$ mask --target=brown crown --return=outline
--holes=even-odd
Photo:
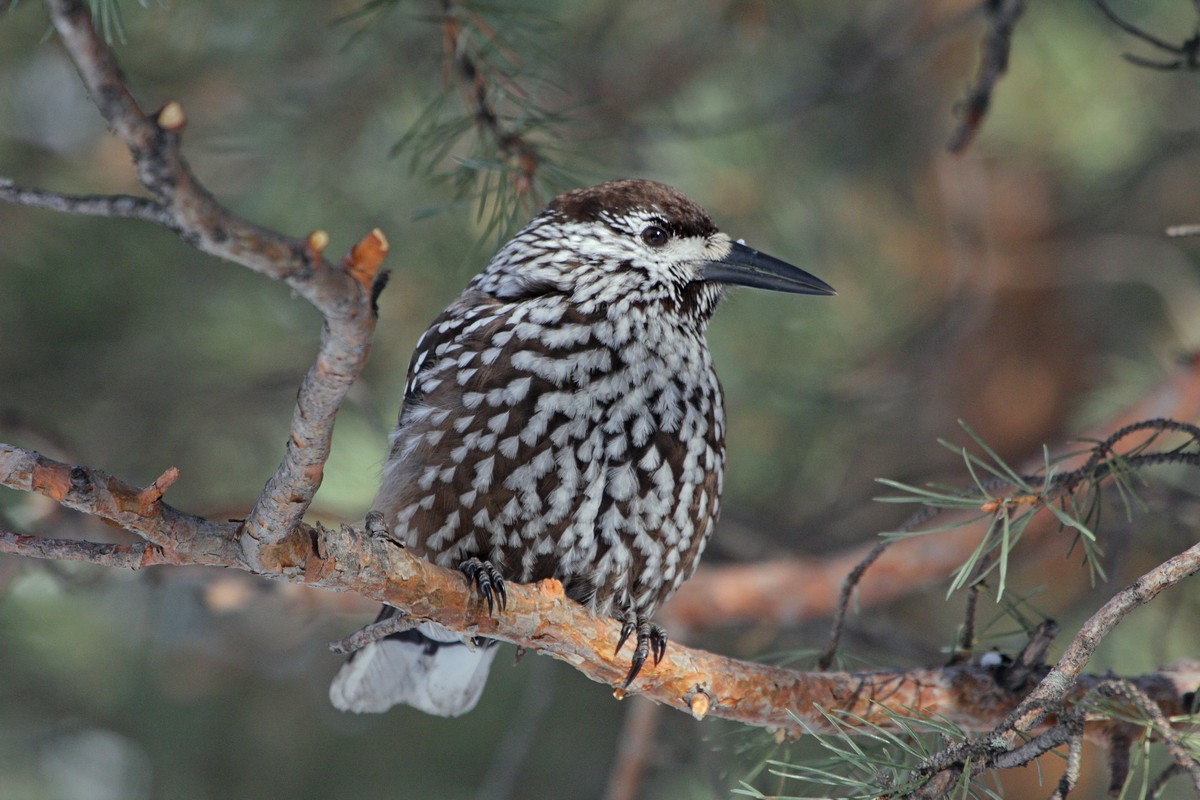
[[[640,210],[658,214],[671,234],[685,236],[709,236],[718,230],[704,209],[675,189],[657,182],[638,179],[625,179],[605,182],[593,187],[568,191],[555,198],[547,209],[575,222],[600,221],[602,214],[621,215]]]

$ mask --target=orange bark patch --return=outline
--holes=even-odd
[[[353,247],[350,254],[342,261],[343,268],[359,283],[366,288],[370,288],[379,269],[387,255],[389,248],[388,240],[379,229],[375,229]]]
[[[278,543],[264,546],[261,551],[260,559],[263,566],[267,571],[280,572],[299,567],[306,567],[313,552],[312,540],[307,530],[302,527],[291,531]]]
[[[32,487],[34,491],[49,497],[58,502],[62,502],[68,494],[71,484],[69,472],[65,465],[43,466],[39,464],[34,468],[32,476]]]

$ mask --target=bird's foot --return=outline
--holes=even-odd
[[[504,579],[491,562],[472,557],[462,562],[458,568],[466,577],[469,587],[474,588],[487,603],[490,615],[497,605],[502,612],[506,608],[507,600]]]
[[[667,645],[667,637],[663,628],[650,620],[648,616],[636,612],[630,609],[621,617],[622,628],[615,652],[619,652],[626,641],[632,635],[636,635],[635,646],[630,669],[622,688],[627,688],[637,676],[648,657],[653,654],[655,666],[660,662],[665,653]]]

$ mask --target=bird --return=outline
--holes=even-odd
[[[702,207],[666,184],[626,178],[562,193],[512,238],[423,333],[411,358],[401,409],[371,511],[382,516],[385,536],[439,565],[460,571],[491,612],[504,613],[507,582],[528,583],[556,577],[568,597],[622,624],[616,652],[633,636],[634,648],[625,687],[637,677],[648,658],[662,659],[668,638],[651,616],[695,570],[718,518],[724,476],[726,423],[722,390],[704,335],[710,319],[733,286],[812,295],[836,294],[823,280],[722,234]],[[381,712],[400,703],[447,718],[471,711],[480,698],[498,643],[426,623],[368,644],[341,666],[330,688],[333,706],[353,712]],[[380,620],[399,613],[385,605]]]

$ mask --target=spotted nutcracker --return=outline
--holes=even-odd
[[[725,456],[725,423],[722,392],[704,336],[709,320],[731,284],[820,296],[834,293],[822,280],[720,234],[704,209],[668,186],[644,180],[620,180],[562,194],[500,250],[421,337],[411,361],[403,404],[372,510],[382,513],[390,537],[440,565],[459,569],[490,606],[505,607],[504,582],[559,578],[569,597],[623,623],[618,649],[632,635],[636,642],[626,685],[636,677],[648,656],[662,658],[667,638],[649,616],[694,572],[718,516]],[[400,702],[442,716],[457,716],[476,706],[496,649],[494,640],[469,640],[432,622],[368,645],[342,666],[331,687],[331,700],[339,709],[378,713]]]

